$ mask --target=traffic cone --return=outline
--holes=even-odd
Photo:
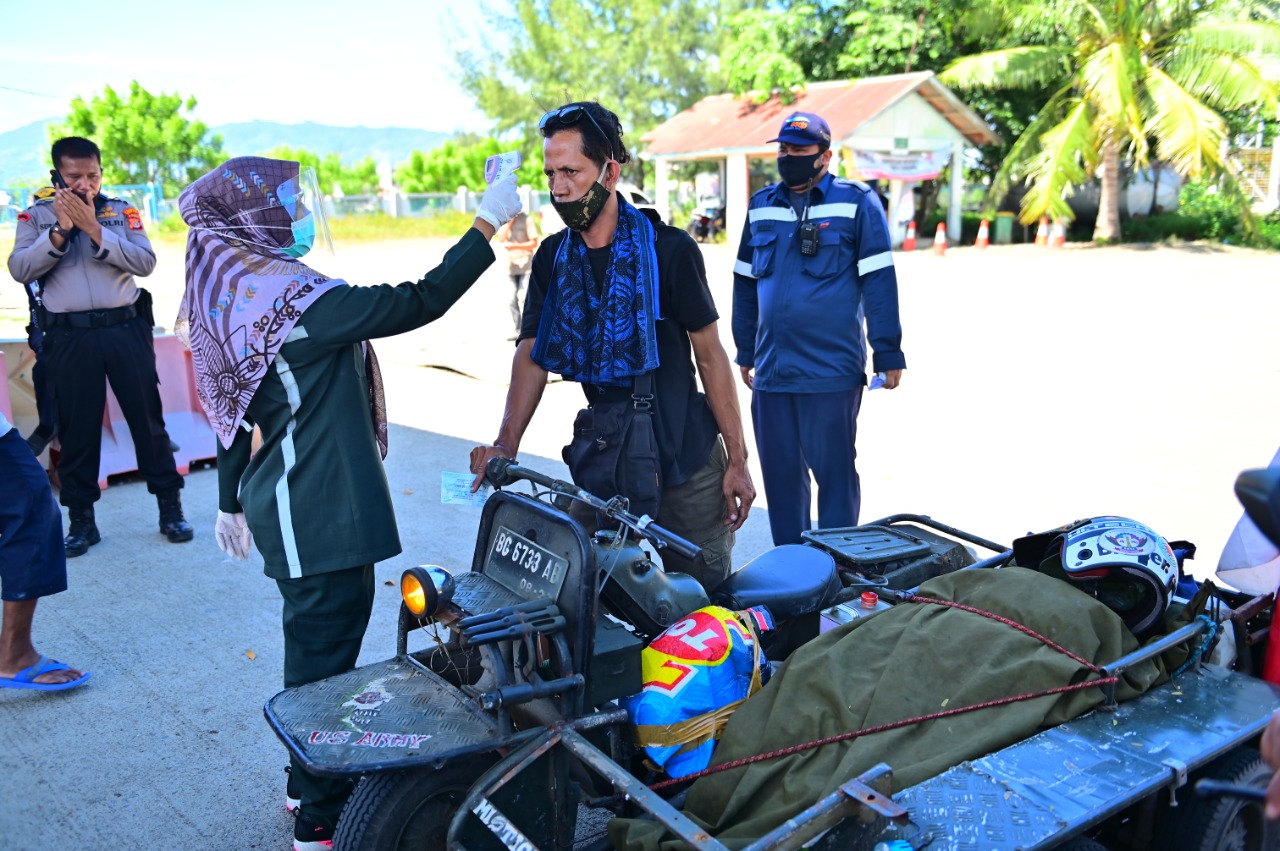
[[[913,219],[909,222],[906,236],[902,244],[902,250],[907,251],[914,251],[916,248],[916,225]]]
[[[1052,233],[1050,240],[1051,247],[1060,248],[1065,246],[1066,239],[1065,226],[1061,220],[1055,220]]]
[[[1049,220],[1047,216],[1042,216],[1039,223],[1035,240],[1035,245],[1040,246],[1047,246],[1049,242]]]
[[[933,252],[938,255],[944,255],[947,247],[947,239],[945,222],[939,222],[935,234],[933,245]]]
[[[980,225],[975,243],[975,247],[982,249],[988,248],[989,240],[989,224],[987,219],[982,219]]]

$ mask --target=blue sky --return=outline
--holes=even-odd
[[[90,97],[109,85],[123,94],[134,78],[149,90],[197,97],[196,117],[212,126],[238,121],[269,120],[291,123],[310,121],[331,125],[399,126],[444,131],[488,128],[488,122],[457,83],[454,50],[460,46],[481,47],[490,33],[484,15],[506,6],[504,0],[425,0],[397,3],[380,0],[217,0],[211,3],[176,3],[171,0],[138,0],[114,5],[73,0],[53,4],[0,0],[0,27],[6,42],[0,53],[0,133],[46,118],[65,116],[73,96]]]

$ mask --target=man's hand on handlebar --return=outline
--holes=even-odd
[[[494,457],[500,457],[515,460],[516,453],[498,444],[473,447],[470,453],[470,471],[476,475],[471,488],[472,493],[478,491],[484,483],[485,479],[486,466],[489,460]]]
[[[737,464],[729,462],[722,481],[722,490],[728,511],[724,522],[734,532],[741,528],[748,515],[756,494],[754,486],[745,463]]]

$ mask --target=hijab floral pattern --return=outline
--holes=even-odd
[[[179,209],[190,229],[186,253],[186,288],[174,330],[192,352],[198,398],[224,447],[229,448],[257,389],[290,332],[317,297],[346,282],[328,278],[284,253],[293,240],[290,226],[293,218],[276,197],[275,188],[298,175],[298,163],[254,157],[233,158],[193,182],[179,197]],[[364,344],[372,415],[382,455],[386,455],[386,425],[380,380],[371,346]]]

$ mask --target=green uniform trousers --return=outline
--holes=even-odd
[[[367,565],[293,579],[276,580],[283,599],[284,662],[284,687],[290,688],[313,682],[348,671],[355,666],[371,613],[375,594],[374,566]],[[308,774],[296,759],[291,758],[291,782],[308,814],[335,824],[353,787],[350,780]]]

